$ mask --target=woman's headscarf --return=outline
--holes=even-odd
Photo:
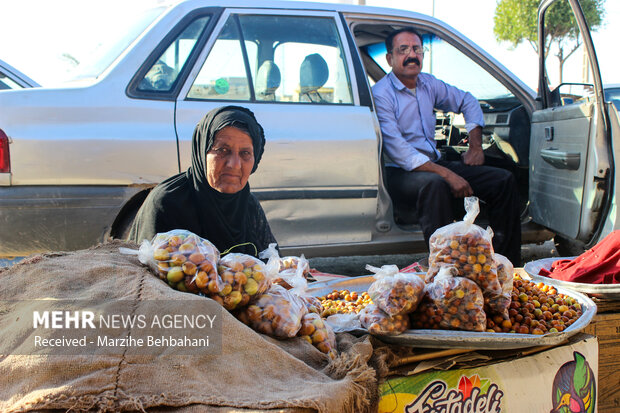
[[[140,210],[132,228],[130,239],[141,243],[143,238],[150,239],[158,232],[163,232],[173,229],[186,229],[212,242],[222,251],[236,245],[248,242],[254,243],[257,248],[263,248],[262,241],[265,234],[257,234],[257,221],[263,221],[269,233],[267,238],[273,238],[257,200],[250,193],[249,182],[241,191],[232,194],[220,193],[209,185],[207,178],[207,153],[213,145],[217,132],[228,126],[236,127],[248,134],[252,140],[255,160],[252,172],[256,170],[264,151],[265,139],[263,130],[250,110],[237,106],[227,106],[212,110],[199,122],[194,131],[192,141],[192,165],[186,172],[172,177],[164,181],[153,190]],[[253,247],[234,248],[235,252],[255,253]]]

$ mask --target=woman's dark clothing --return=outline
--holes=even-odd
[[[252,172],[256,170],[264,149],[265,140],[263,130],[254,117],[253,113],[245,108],[234,106],[227,106],[210,111],[195,128],[192,140],[192,164],[186,172],[168,178],[152,190],[138,212],[131,229],[129,239],[138,243],[145,239],[151,240],[155,234],[175,229],[183,229],[188,230],[210,241],[222,252],[236,245],[249,242],[256,246],[256,250],[250,245],[234,248],[232,252],[241,252],[253,255],[267,248],[269,244],[276,242],[268,224],[266,217],[258,201],[250,192],[249,182],[240,192],[232,194],[221,193],[209,186],[206,174],[206,156],[213,144],[217,132],[227,126],[234,126],[248,133],[252,140],[255,160]]]

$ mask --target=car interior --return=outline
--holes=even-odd
[[[486,125],[483,131],[483,146],[485,154],[486,164],[510,170],[517,178],[521,199],[522,219],[526,216],[528,199],[528,181],[530,129],[530,119],[528,113],[516,97],[511,94],[480,96],[474,91],[458,83],[458,75],[454,80],[442,77],[436,65],[432,65],[430,72],[446,82],[465,90],[471,91],[478,99],[485,118]],[[388,34],[403,26],[394,24],[359,23],[354,25],[353,31],[371,87],[391,70],[384,58],[386,51],[384,41]],[[468,138],[463,118],[453,113],[436,112],[436,132],[435,137],[438,149],[449,159],[458,159],[468,148]],[[410,229],[417,224],[417,216],[410,206],[394,203],[394,222],[404,229]],[[417,31],[423,35],[423,44],[431,49],[431,56],[426,54],[423,71],[429,72],[429,57],[436,58],[432,53],[447,50],[446,46],[433,48],[434,44],[442,41],[437,35],[416,27]],[[455,211],[463,210],[462,201],[455,199]],[[480,223],[485,222],[485,206],[481,205]],[[456,63],[448,61],[444,63],[450,65]]]

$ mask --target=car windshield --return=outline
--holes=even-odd
[[[77,2],[71,7],[71,13],[55,13],[55,2],[43,2],[27,19],[11,18],[6,16],[19,16],[27,6],[25,5],[15,6],[11,14],[0,17],[0,38],[12,40],[2,44],[2,60],[43,86],[55,86],[71,80],[99,77],[166,9],[165,5],[154,6],[136,0],[128,3],[121,13],[114,7],[103,3]],[[55,18],[48,18],[52,12]]]
[[[107,31],[104,38],[93,39],[92,44],[96,45],[89,53],[83,56],[73,70],[69,72],[69,76],[67,80],[74,80],[88,78],[95,78],[102,74],[129,46],[165,9],[165,7],[159,7],[147,10],[144,10],[138,14],[133,16],[115,21],[114,30]]]
[[[485,102],[488,110],[505,109],[520,104],[513,94],[502,84],[474,61],[447,42],[436,36],[426,33],[423,37],[423,44],[427,50],[422,71],[429,73],[450,84],[470,92],[479,100]],[[364,46],[365,51],[387,74],[391,69],[385,57],[386,51],[385,44],[383,42]]]

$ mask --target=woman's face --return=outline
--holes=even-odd
[[[212,147],[207,153],[206,161],[207,175],[207,179],[210,186],[221,193],[234,193],[238,192],[245,187],[254,165],[254,153],[252,141],[249,135],[245,132],[231,126],[222,129],[216,133],[214,143]]]

